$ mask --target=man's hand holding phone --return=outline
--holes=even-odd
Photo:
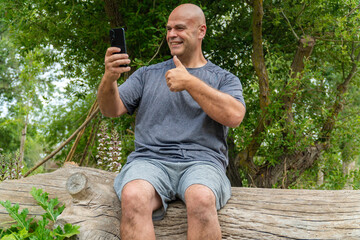
[[[130,61],[129,57],[127,53],[125,36],[125,32],[124,28],[114,28],[109,31],[111,47],[107,49],[105,57],[105,73],[104,77],[113,81],[117,81],[120,76],[120,74],[126,72],[130,71],[129,65]]]
[[[128,72],[132,69],[128,66],[130,64],[130,60],[128,54],[126,53],[120,53],[121,49],[117,47],[111,47],[107,49],[105,57],[105,73],[104,77],[107,79],[114,81],[117,81],[121,74],[121,73]]]

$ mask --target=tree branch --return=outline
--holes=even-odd
[[[161,42],[156,52],[152,58],[148,61],[148,64],[150,64],[150,63],[158,54],[164,42],[165,38],[166,37],[164,37]]]
[[[321,131],[321,133],[319,139],[320,142],[327,142],[330,138],[331,133],[335,125],[336,120],[338,115],[343,109],[343,100],[344,96],[348,89],[348,86],[350,82],[353,78],[357,72],[358,68],[358,66],[357,66],[360,61],[360,51],[353,62],[352,67],[349,73],[342,83],[338,85],[337,89],[337,93],[336,100],[332,108],[332,113],[326,120]]]
[[[357,6],[349,12],[346,16],[347,17],[348,17],[353,14],[356,10],[360,8],[360,4]]]
[[[262,0],[255,0],[253,3],[254,10],[253,15],[252,30],[253,34],[253,48],[252,61],[258,78],[260,94],[259,93],[260,106],[263,111],[270,103],[269,94],[270,94],[269,89],[269,79],[265,63],[263,51],[262,38],[262,29],[263,7]]]
[[[55,150],[46,157],[40,162],[28,171],[24,176],[25,178],[39,167],[50,159],[54,156],[65,146],[85,127],[86,127],[89,122],[94,118],[99,111],[99,107],[97,107],[90,116],[69,138],[65,141]]]
[[[299,41],[300,39],[292,27],[291,23],[290,22],[286,16],[282,9],[281,8],[281,12],[284,17],[286,20],[292,32],[297,40]]]
[[[290,74],[291,78],[295,80],[295,85],[290,88],[285,85],[285,91],[283,99],[284,104],[284,108],[286,112],[286,121],[291,123],[293,119],[292,110],[292,106],[296,97],[297,92],[300,87],[300,79],[302,78],[305,65],[305,61],[309,58],[312,52],[315,45],[315,40],[312,36],[302,37],[299,41],[299,45],[293,61],[291,66],[291,70]],[[288,84],[286,81],[286,85]]]

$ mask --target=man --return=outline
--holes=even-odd
[[[186,203],[188,222],[188,239],[221,239],[221,229],[218,221],[217,210],[225,205],[231,194],[231,187],[224,170],[228,164],[226,138],[228,127],[237,127],[244,117],[245,109],[241,84],[238,78],[205,59],[201,47],[206,31],[205,13],[197,6],[192,4],[183,4],[174,9],[170,14],[167,25],[167,41],[173,59],[147,67],[141,68],[131,75],[127,81],[118,88],[117,81],[121,73],[130,71],[130,67],[120,67],[118,66],[131,63],[127,54],[112,54],[120,50],[112,47],[107,50],[105,58],[105,72],[98,91],[99,106],[104,116],[117,117],[126,113],[132,114],[137,109],[135,133],[135,151],[129,155],[127,163],[115,180],[114,187],[121,201],[122,212],[121,225],[121,239],[155,239],[153,220],[160,219],[164,216],[169,202],[179,197]]]

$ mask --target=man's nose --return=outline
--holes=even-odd
[[[169,30],[168,29],[167,36],[171,38],[173,37],[176,37],[177,35],[175,30],[173,29]]]

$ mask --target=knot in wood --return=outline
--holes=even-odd
[[[68,179],[66,183],[66,188],[69,193],[70,194],[74,197],[76,195],[80,194],[80,193],[85,191],[87,184],[87,177],[82,173],[73,173]]]

